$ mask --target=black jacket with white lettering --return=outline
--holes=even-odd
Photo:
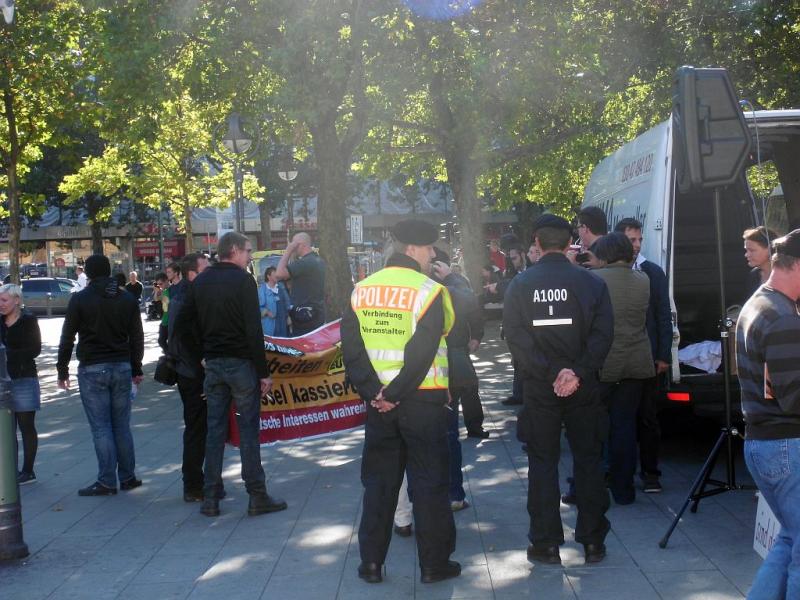
[[[561,253],[547,253],[535,264],[515,277],[509,286],[504,299],[503,327],[509,348],[524,377],[552,384],[562,369],[571,368],[582,381],[595,381],[613,341],[613,312],[608,290],[604,281],[585,269],[574,265]]]

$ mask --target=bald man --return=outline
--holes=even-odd
[[[324,309],[325,263],[312,248],[310,236],[305,232],[295,234],[278,264],[276,270],[276,275],[279,280],[290,280],[290,292],[291,306],[289,312],[292,322],[292,335],[297,337],[319,328],[325,321]]]

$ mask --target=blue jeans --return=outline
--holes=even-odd
[[[98,482],[107,487],[117,488],[117,476],[121,483],[135,477],[135,459],[134,444],[130,428],[132,371],[129,363],[115,362],[78,366],[78,378],[81,400],[92,432],[94,445],[98,461]]]
[[[206,440],[204,494],[207,498],[219,498],[224,488],[221,474],[231,401],[235,403],[236,417],[240,438],[241,475],[249,494],[266,493],[265,476],[261,462],[259,433],[260,423],[260,383],[251,360],[230,357],[206,360],[204,387],[207,400],[207,433]]]
[[[461,445],[459,439],[459,400],[460,396],[457,392],[452,394],[453,400],[452,405],[448,407],[447,420],[447,434],[450,457],[449,464],[450,481],[449,490],[449,497],[450,501],[461,501],[465,499],[465,492],[463,486],[462,459],[462,454]]]
[[[800,438],[771,440],[746,440],[744,448],[745,459],[749,470],[762,495],[773,511],[781,526],[781,531],[757,574],[747,597],[751,600],[782,599],[800,598],[800,505]]]

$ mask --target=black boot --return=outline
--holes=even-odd
[[[211,517],[219,516],[220,512],[219,507],[219,503],[218,499],[205,497],[203,500],[200,512],[204,515]]]
[[[287,503],[281,499],[272,497],[266,493],[255,493],[250,495],[248,510],[248,515],[253,516],[268,513],[281,511],[287,509]]]

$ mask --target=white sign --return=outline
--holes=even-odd
[[[780,531],[780,525],[766,500],[759,494],[755,526],[753,548],[763,559],[771,549],[774,542]]]
[[[232,207],[225,209],[216,209],[217,233],[217,240],[221,239],[222,236],[229,232],[234,231],[234,212]]]
[[[363,244],[363,215],[350,215],[350,244]]]

